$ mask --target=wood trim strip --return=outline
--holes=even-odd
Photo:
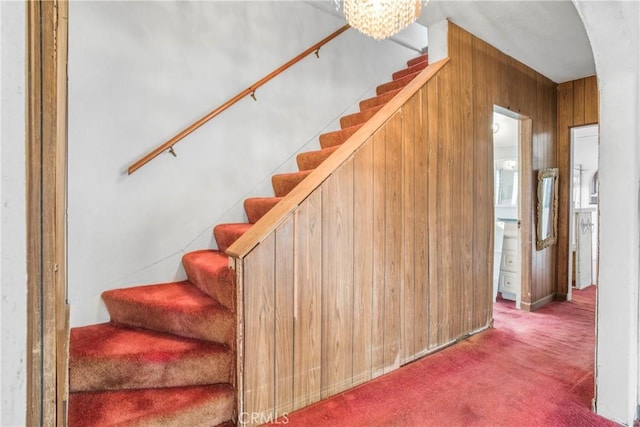
[[[27,425],[65,426],[68,389],[68,357],[69,311],[67,303],[66,251],[67,155],[67,77],[68,5],[66,1],[26,2],[27,36],[27,98],[26,138],[27,200],[27,275],[28,321],[27,344],[29,352],[27,359]]]
[[[388,120],[424,85],[440,71],[450,59],[447,58],[430,65],[406,86],[346,141],[326,160],[309,174],[307,178],[297,186],[282,200],[266,214],[233,244],[226,252],[231,257],[243,258],[283,221],[293,211],[342,164],[346,161]]]
[[[284,64],[225,102],[201,118],[161,145],[156,148],[128,167],[127,174],[131,174],[152,160],[163,152],[172,149],[174,145],[212,119],[217,116],[242,99],[249,95],[254,96],[256,90],[310,54],[318,52],[320,48],[350,28],[350,25],[347,24],[334,32]]]
[[[521,309],[525,311],[530,312],[536,311],[540,308],[556,299],[556,293],[552,293],[532,303],[521,303]]]
[[[40,156],[40,148],[42,144],[42,126],[41,55],[41,2],[26,2],[27,30],[27,70],[26,83],[27,89],[26,148],[27,232],[27,305],[28,309],[27,328],[27,402],[26,426],[42,425],[43,408],[42,403],[42,359],[44,355],[41,350],[42,338],[41,300],[42,296],[41,280],[42,272],[42,241],[40,220],[42,211],[41,193],[42,195],[41,176],[42,162]]]

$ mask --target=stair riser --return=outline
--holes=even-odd
[[[225,344],[231,348],[235,347],[235,315],[229,310],[222,310],[195,312],[173,312],[128,301],[105,300],[105,304],[110,315],[111,320],[118,323],[176,335],[188,338],[193,338]]]
[[[188,253],[183,259],[183,265],[187,274],[189,281],[231,311],[235,311],[235,295],[236,291],[235,280],[235,272],[229,268],[222,269],[208,270],[190,262],[190,258]]]
[[[69,386],[71,392],[88,391],[174,387],[181,386],[214,384],[229,382],[233,364],[233,359],[231,353],[221,354],[211,354],[201,353],[172,355],[159,350],[155,359],[143,358],[137,359],[129,357],[88,358],[81,360],[70,359],[70,377]]]
[[[408,61],[407,62],[407,66],[410,67],[422,62],[428,61],[428,54],[424,54],[422,55],[421,55]]]
[[[224,252],[238,239],[243,235],[246,230],[229,229],[224,227],[216,226],[214,229],[213,233],[220,251]]]
[[[361,111],[364,111],[369,109],[380,105],[385,104],[391,100],[401,89],[397,89],[392,91],[387,92],[382,95],[367,99],[360,102],[359,106]]]
[[[354,134],[361,126],[356,127],[332,132],[320,135],[319,140],[321,148],[327,148],[336,146],[341,144]]]
[[[362,124],[369,120],[372,117],[385,105],[381,104],[364,111],[357,113],[345,116],[340,119],[340,124],[343,129]]]
[[[235,391],[229,384],[217,384],[215,385],[173,388],[71,393],[69,399],[68,425],[74,427],[121,426],[154,426],[203,426],[218,425],[231,420],[233,416]]]
[[[299,174],[294,174],[276,175],[272,177],[272,183],[276,197],[284,197],[292,190],[301,182],[305,179],[308,173],[297,173]]]
[[[407,76],[423,70],[423,69],[427,68],[428,64],[428,61],[424,61],[400,71],[393,73],[392,78],[393,80],[397,80]]]
[[[302,153],[297,156],[297,163],[300,171],[310,170],[314,169],[318,166],[332,154],[338,147],[331,147],[320,151],[316,151],[307,153]]]
[[[400,88],[402,88],[408,84],[412,80],[416,77],[418,73],[413,74],[398,80],[393,81],[379,86],[376,89],[376,94],[381,95],[387,92]]]
[[[273,208],[282,198],[257,198],[255,199],[249,199],[245,200],[244,205],[245,210],[249,223],[254,224]]]

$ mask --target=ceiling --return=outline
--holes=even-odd
[[[561,0],[519,1],[443,0],[429,0],[417,22],[428,27],[447,18],[451,21],[557,83],[573,80],[595,74],[595,67],[591,47],[581,20],[572,2]]]
[[[506,0],[493,1],[479,0],[429,0],[417,22],[391,39],[396,42],[416,50],[421,50],[426,43],[427,35],[422,26],[429,26],[447,19],[461,27],[557,83],[578,79],[595,74],[595,66],[591,47],[581,20],[571,0],[540,0],[536,1]],[[309,3],[330,13],[342,16],[336,9],[334,0],[310,0]]]

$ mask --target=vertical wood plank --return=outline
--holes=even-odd
[[[427,219],[428,223],[428,281],[429,285],[428,294],[429,307],[428,330],[428,348],[433,349],[441,343],[440,300],[441,296],[440,289],[439,265],[440,233],[438,222],[440,206],[440,201],[438,197],[439,177],[439,132],[440,128],[439,117],[439,75],[427,83],[427,93],[426,102],[428,119],[427,126],[427,132],[428,202],[429,210]]]
[[[294,220],[292,215],[276,229],[275,238],[275,352],[275,418],[293,410],[294,351],[293,353],[294,338]]]
[[[245,412],[260,414],[259,419],[273,419],[275,400],[275,317],[274,307],[275,295],[275,235],[272,233],[255,249],[244,259],[244,282],[251,285],[245,287],[244,316],[246,324],[252,326],[245,329],[244,374],[244,392]]]
[[[584,120],[585,124],[599,123],[599,97],[598,93],[597,80],[596,76],[592,76],[584,79],[585,105],[584,110]]]
[[[402,168],[402,208],[403,222],[402,240],[403,244],[402,257],[403,265],[402,269],[403,279],[403,285],[401,289],[401,306],[400,310],[402,327],[401,340],[401,365],[414,359],[416,353],[415,344],[415,332],[417,319],[416,306],[415,275],[415,216],[416,212],[415,195],[415,171],[414,167],[416,138],[415,131],[415,124],[418,120],[418,109],[419,91],[405,105],[402,111],[402,151],[401,156]]]
[[[27,44],[28,54],[27,75],[28,107],[26,112],[27,130],[26,160],[27,168],[26,184],[27,190],[27,259],[28,279],[27,306],[28,311],[27,338],[27,403],[26,420],[28,426],[39,425],[45,416],[42,397],[43,392],[42,371],[44,354],[42,350],[43,337],[42,332],[42,281],[43,267],[42,252],[43,238],[42,234],[43,188],[41,179],[42,173],[42,114],[43,94],[42,87],[42,32],[41,25],[42,15],[42,2],[27,2]]]
[[[492,124],[493,120],[492,90],[495,86],[495,67],[491,66],[488,45],[479,39],[473,39],[473,60],[474,78],[473,82],[474,106],[474,137],[473,156],[475,160],[475,175],[473,195],[474,199],[473,278],[474,282],[473,295],[474,315],[472,329],[478,329],[486,325],[492,317],[493,293],[493,240],[495,227],[494,223],[493,154]]]
[[[460,182],[458,186],[459,201],[458,210],[461,216],[458,230],[458,238],[459,246],[457,251],[460,264],[460,271],[458,285],[461,289],[461,325],[457,336],[467,333],[473,329],[474,296],[474,279],[473,262],[475,205],[474,200],[474,181],[480,181],[479,186],[488,178],[475,173],[475,164],[478,160],[474,158],[475,141],[474,136],[473,80],[474,62],[472,45],[473,41],[472,34],[463,31],[460,38],[460,62],[465,65],[460,67],[459,79],[460,97],[458,105],[458,125],[460,129],[460,143],[456,156],[460,157]],[[492,223],[488,221],[478,226],[485,228],[492,228]],[[483,258],[490,256],[485,253],[479,256]]]
[[[316,190],[303,202],[295,212],[294,223],[295,244],[294,277],[294,409],[298,409],[320,400],[321,378],[321,284],[322,276],[321,263],[317,260],[322,253],[322,190]]]
[[[354,292],[353,349],[353,386],[372,379],[372,363],[373,343],[372,339],[373,315],[372,309],[373,301],[373,256],[374,216],[374,196],[371,190],[374,186],[374,142],[370,139],[356,154],[354,160]]]
[[[402,230],[403,221],[402,212],[402,178],[403,174],[402,155],[402,112],[398,111],[385,125],[386,152],[386,165],[385,172],[386,176],[385,241],[385,284],[384,301],[385,305],[384,332],[384,373],[388,372],[396,368],[400,365],[401,354],[400,350],[401,324],[401,290],[404,286],[402,274],[403,261]]]
[[[426,103],[428,95],[426,86],[420,90],[414,117],[415,153],[414,161],[415,179],[415,207],[414,230],[415,240],[414,251],[415,305],[415,323],[414,327],[415,347],[415,357],[425,355],[429,347],[429,330],[428,326],[429,312],[429,267],[428,214],[430,209],[428,191],[428,156],[427,135],[428,109]]]
[[[446,267],[449,273],[447,284],[449,292],[446,311],[449,324],[449,341],[461,336],[462,330],[462,319],[464,308],[462,277],[462,263],[460,257],[462,250],[462,239],[461,230],[463,214],[460,208],[463,198],[460,187],[462,179],[462,148],[463,142],[462,137],[464,124],[462,120],[462,83],[461,79],[463,70],[466,66],[462,46],[463,31],[459,28],[454,31],[449,30],[449,50],[458,60],[451,63],[447,75],[443,80],[446,84],[447,97],[453,101],[443,103],[447,123],[445,127],[450,143],[446,144],[447,167],[443,170],[447,177],[445,184],[447,185],[448,201],[447,222],[443,225],[447,226],[449,254]]]
[[[585,124],[585,84],[584,79],[578,79],[573,82],[573,125],[576,126]]]
[[[374,183],[372,191],[374,201],[373,218],[374,227],[373,242],[373,266],[372,299],[372,378],[384,374],[384,345],[385,305],[385,242],[386,178],[386,145],[385,130],[382,128],[374,134],[372,139],[374,154]]]
[[[438,326],[440,330],[439,343],[441,345],[452,341],[455,337],[455,329],[459,320],[459,312],[454,292],[453,274],[454,270],[452,229],[453,229],[453,198],[454,187],[452,183],[455,176],[453,165],[452,152],[454,144],[459,143],[454,138],[452,130],[455,126],[452,122],[453,111],[452,84],[452,70],[450,66],[440,74],[438,80],[438,95],[440,101],[438,107],[438,125],[439,129],[438,140],[437,164],[438,171],[436,176],[438,182],[436,196],[441,201],[436,212],[438,232],[438,260],[437,265],[439,282],[439,322]],[[451,44],[453,36],[449,30],[449,39]],[[452,52],[452,45],[450,44],[450,52]]]
[[[534,184],[533,180],[532,157],[533,152],[531,144],[528,142],[532,140],[532,119],[520,120],[519,129],[519,139],[525,143],[520,145],[520,189],[521,199],[518,206],[520,221],[520,245],[521,269],[520,274],[524,292],[521,295],[521,303],[529,304],[534,293],[533,288],[537,283],[532,283],[531,271],[532,265],[532,246],[536,242],[532,240],[533,233],[531,220],[532,212],[533,188]]]
[[[349,160],[323,183],[322,226],[322,342],[322,353],[321,392],[323,397],[329,396],[349,388],[352,384],[353,334],[353,174],[353,160]]]

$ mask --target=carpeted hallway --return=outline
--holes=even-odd
[[[594,386],[593,377],[595,338],[595,285],[580,291],[574,291],[572,302],[554,302],[533,313],[516,310],[510,301],[498,301],[494,307],[495,327],[364,385],[291,414],[279,420],[290,426],[578,426],[610,426],[617,425],[590,412]]]

